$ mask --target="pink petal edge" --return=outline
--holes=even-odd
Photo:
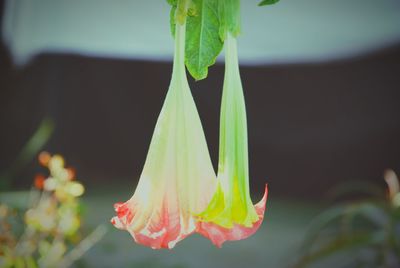
[[[259,217],[258,221],[254,223],[252,227],[245,227],[241,225],[235,224],[233,228],[230,229],[224,228],[216,224],[209,222],[197,222],[196,231],[207,238],[210,239],[213,244],[220,248],[225,241],[230,241],[241,240],[247,238],[255,233],[259,228],[263,220],[266,207],[266,203],[268,194],[268,185],[266,185],[264,195],[262,199],[254,206]]]
[[[175,244],[194,232],[194,228],[192,231],[186,231],[182,230],[180,221],[179,220],[179,215],[176,217],[171,217],[166,209],[163,209],[161,219],[157,222],[151,222],[150,219],[146,227],[136,232],[130,229],[129,226],[134,218],[134,214],[133,210],[129,208],[129,202],[113,204],[117,215],[111,219],[111,222],[116,228],[128,231],[134,239],[136,243],[156,249],[166,248],[167,249],[172,249],[175,245]],[[176,220],[171,220],[171,218],[176,218]]]

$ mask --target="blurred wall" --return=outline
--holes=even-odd
[[[390,167],[400,172],[400,92],[400,45],[362,58],[315,65],[289,65],[262,67],[247,67],[241,69],[247,103],[249,128],[251,183],[255,189],[262,189],[263,183],[268,182],[273,193],[293,197],[320,197],[332,186],[341,181],[360,179],[380,182],[383,169]],[[115,60],[64,55],[42,55],[25,68],[18,70],[12,67],[7,53],[3,46],[0,51],[0,89],[0,159],[1,169],[7,168],[45,115],[51,116],[56,121],[56,131],[46,149],[64,154],[69,162],[78,170],[78,177],[88,183],[134,185],[140,174],[154,126],[168,86],[172,65],[167,63]],[[196,82],[191,81],[191,87],[202,119],[214,164],[217,160],[219,110],[224,66],[218,65],[211,69],[209,78],[204,81]],[[24,185],[30,182],[34,172],[33,165],[20,174],[15,186]]]

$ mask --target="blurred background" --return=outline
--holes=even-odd
[[[322,0],[283,0],[274,6],[257,7],[257,1],[242,1],[242,34],[239,40],[239,56],[248,114],[251,189],[255,202],[267,181],[270,188],[269,204],[265,222],[260,232],[246,241],[228,244],[220,251],[200,237],[186,239],[172,251],[155,251],[133,244],[128,233],[110,229],[105,238],[85,256],[87,267],[241,267],[249,264],[253,267],[284,267],[294,261],[286,256],[295,252],[312,218],[321,212],[331,200],[326,196],[335,186],[351,181],[365,182],[386,189],[382,173],[388,167],[400,173],[400,1],[396,0]],[[0,171],[13,170],[3,191],[13,192],[29,189],[32,179],[39,169],[36,160],[18,160],[25,145],[46,118],[52,128],[41,149],[63,155],[86,186],[87,222],[93,225],[107,222],[113,214],[112,203],[129,199],[134,190],[144,162],[154,126],[168,87],[172,66],[173,41],[169,29],[169,7],[166,1],[108,1],[0,0],[2,39],[0,49]],[[189,81],[202,120],[214,166],[217,162],[219,111],[224,68],[221,60],[209,70],[209,77],[202,81]]]

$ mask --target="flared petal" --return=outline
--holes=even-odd
[[[115,227],[128,231],[137,243],[156,249],[174,247],[176,243],[195,231],[196,227],[194,215],[198,214],[206,208],[216,187],[216,176],[213,169],[201,123],[187,80],[184,63],[185,33],[185,25],[177,24],[176,29],[174,62],[171,83],[162,109],[157,122],[151,142],[146,161],[135,192],[131,199],[124,203],[115,204],[116,215],[111,221]]]
[[[268,194],[268,188],[266,184],[265,191],[263,197],[254,207],[256,212],[258,216],[258,220],[249,227],[244,226],[239,224],[233,224],[233,227],[229,228],[225,228],[220,225],[216,224],[212,222],[203,222],[201,221],[197,222],[197,232],[210,239],[212,243],[220,248],[225,241],[233,241],[245,239],[252,235],[257,231],[261,224],[263,220],[266,207],[266,203]]]
[[[250,196],[249,183],[247,132],[246,110],[238,63],[236,43],[236,39],[229,34],[228,35],[225,41],[225,74],[221,109],[220,132],[219,159],[217,181],[218,185],[213,197],[208,206],[202,213],[198,214],[198,218],[197,231],[205,236],[218,246],[221,246],[224,241],[229,240],[238,240],[246,238],[255,232],[262,222],[267,195],[267,189],[266,187],[264,198],[254,207]]]

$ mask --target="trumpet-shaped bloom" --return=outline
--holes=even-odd
[[[197,227],[197,231],[211,240],[215,245],[220,246],[227,240],[238,240],[243,239],[253,234],[259,227],[263,219],[267,196],[267,188],[266,186],[264,196],[260,202],[254,206],[251,200],[249,189],[249,179],[246,112],[242,86],[240,77],[237,53],[236,40],[229,32],[225,42],[225,74],[221,109],[219,161],[217,179],[218,183],[216,191],[206,210],[198,215],[199,222]]]
[[[181,25],[177,22],[175,38],[175,51],[172,77],[165,101],[156,124],[146,160],[138,185],[134,194],[127,202],[114,204],[117,215],[111,221],[117,228],[127,230],[133,237],[136,242],[156,249],[161,248],[172,248],[176,243],[195,231],[196,227],[195,216],[205,209],[211,199],[216,187],[216,177],[211,162],[204,134],[199,116],[188,85],[184,63],[185,37],[185,24]]]

